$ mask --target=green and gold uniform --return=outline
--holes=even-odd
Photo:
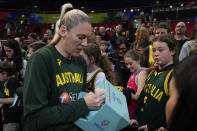
[[[144,125],[148,124],[149,130],[155,130],[162,126],[165,127],[166,125],[165,110],[165,106],[169,96],[168,97],[169,82],[172,76],[173,69],[173,65],[170,65],[161,70],[154,70],[149,74],[147,78],[146,83],[143,90],[139,100],[139,104],[136,110],[134,117],[134,119],[137,119],[140,125]]]
[[[94,92],[96,85],[96,78],[98,73],[103,72],[103,71],[104,70],[100,69],[94,73],[92,77],[88,80],[87,80],[86,84],[87,82],[87,87],[85,91],[88,92],[93,91]]]
[[[42,48],[33,54],[28,62],[27,67],[24,84],[24,109],[25,131],[35,131],[39,130],[48,131],[59,131],[80,130],[74,123],[77,119],[87,114],[89,110],[83,98],[78,100],[78,96],[82,89],[86,87],[86,65],[84,60],[81,56],[77,57],[73,57],[69,60],[62,56],[56,49],[53,44]],[[70,102],[65,104],[60,102],[59,97],[62,92],[67,92],[70,96]]]
[[[5,81],[1,81],[0,84],[0,98],[4,99],[5,98],[10,98],[14,97],[15,93],[16,93],[16,89],[20,86],[19,79],[16,77],[12,77]],[[21,110],[17,110],[13,107],[11,107],[11,104],[3,104],[3,112],[4,124],[11,123],[20,123],[21,119],[22,112]]]

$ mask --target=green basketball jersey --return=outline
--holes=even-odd
[[[169,66],[160,71],[154,70],[148,75],[147,80],[142,93],[143,100],[142,104],[140,108],[137,109],[141,110],[139,112],[140,116],[138,118],[140,125],[148,124],[152,126],[152,128],[156,129],[162,126],[165,126],[165,120],[166,122],[165,113],[165,106],[168,99],[169,80],[171,79],[172,74],[173,70],[172,65]]]
[[[87,73],[85,60],[81,56],[77,57],[73,57],[69,60],[62,56],[56,49],[53,44],[42,48],[35,52],[28,61],[27,68],[24,85],[24,111],[25,129],[29,131],[34,130],[54,131],[71,130],[80,130],[74,123],[77,119],[81,117],[86,115],[89,111],[85,102],[83,98],[78,100],[78,96],[82,89],[86,87],[86,77]],[[66,103],[61,103],[60,96],[63,92],[67,92],[70,98],[70,102]]]

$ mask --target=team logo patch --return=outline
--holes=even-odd
[[[61,103],[66,103],[70,102],[70,96],[67,92],[63,92],[60,96],[59,99]]]
[[[58,57],[57,62],[60,67],[61,65],[61,61]]]

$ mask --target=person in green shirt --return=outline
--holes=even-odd
[[[153,39],[153,49],[152,47],[154,61],[157,65],[157,68],[151,71],[148,76],[143,90],[140,96],[139,100],[138,105],[134,114],[131,121],[131,125],[136,124],[139,126],[138,130],[151,131],[159,129],[161,127],[166,127],[165,108],[166,103],[169,97],[169,82],[172,76],[174,66],[173,64],[176,57],[177,51],[177,43],[173,36],[169,35],[163,35]]]
[[[14,64],[11,64],[13,63],[6,61],[2,61],[4,62],[0,62],[0,106],[2,103],[2,113],[3,119],[4,131],[20,131],[20,125],[22,113],[22,110],[18,110],[12,106],[12,105],[14,101],[14,96],[18,87],[20,86],[20,81],[19,77],[15,76],[15,72],[16,70]]]
[[[44,47],[34,53],[30,58],[27,65],[27,69],[24,84],[23,104],[24,104],[24,131],[68,131],[70,130],[75,131],[81,129],[74,124],[76,120],[88,114],[89,110],[99,109],[102,105],[105,99],[105,91],[101,89],[95,89],[94,93],[90,91],[84,98],[78,99],[79,94],[82,90],[86,88],[86,74],[87,74],[85,61],[80,54],[81,50],[82,52],[83,46],[87,46],[87,38],[90,36],[92,27],[91,26],[89,18],[85,13],[77,9],[73,9],[71,4],[67,3],[62,6],[61,10],[61,14],[59,19],[56,24],[56,28],[54,37],[50,44],[50,45]]]

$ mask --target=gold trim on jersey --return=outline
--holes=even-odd
[[[159,72],[155,71],[154,74],[156,76],[162,74],[164,72]]]
[[[150,79],[150,75],[155,71],[153,70],[148,74],[146,82],[147,81]]]
[[[96,84],[96,78],[98,73],[103,72],[103,70],[101,69],[99,69],[86,81],[87,85],[86,92],[94,91]]]
[[[166,95],[168,96],[168,87],[169,79],[171,75],[171,73],[172,73],[174,69],[171,69],[168,73],[165,79],[164,84],[164,90]]]
[[[88,82],[90,81],[95,77],[94,83],[92,84],[94,84],[93,87],[95,87],[96,79],[96,77],[95,76],[100,72],[104,72],[102,71],[104,70],[100,69],[94,73],[94,75],[93,75],[88,79],[86,83],[90,83]]]

